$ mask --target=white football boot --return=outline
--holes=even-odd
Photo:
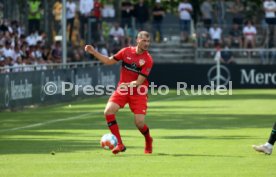
[[[270,147],[266,145],[268,144],[262,144],[264,145],[254,145],[252,146],[254,150],[259,151],[257,152],[261,152],[265,154],[270,155],[272,154],[272,147],[274,146],[270,145]]]

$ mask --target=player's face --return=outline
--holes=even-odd
[[[137,44],[138,48],[144,51],[147,51],[149,47],[150,43],[150,38],[148,37],[143,36],[137,39]]]

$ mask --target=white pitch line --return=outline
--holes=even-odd
[[[70,117],[59,119],[49,121],[38,123],[33,124],[20,127],[13,128],[0,130],[0,132],[4,132],[20,130],[25,129],[37,127],[42,126],[49,124],[52,124],[53,123],[66,121],[75,120],[83,118],[91,114],[94,114],[92,113],[85,113],[87,114],[83,114],[76,116]],[[180,99],[178,98],[182,96],[175,96],[171,97],[162,99],[154,100],[155,101],[151,101],[148,103],[155,102],[164,100],[168,101],[166,100],[171,100]]]

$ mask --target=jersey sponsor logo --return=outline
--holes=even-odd
[[[134,63],[131,64],[131,65],[133,69],[136,69],[137,67],[138,66]]]
[[[129,57],[126,58],[129,60],[131,60],[131,58]]]
[[[129,64],[125,62],[124,63],[123,61],[122,66],[128,70],[135,72],[140,73],[141,69],[140,67],[137,67],[136,63],[133,63]]]
[[[145,60],[144,59],[140,59],[139,61],[139,65],[142,66],[145,64]]]

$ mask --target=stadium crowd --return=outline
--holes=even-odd
[[[68,62],[73,62],[90,60],[90,57],[84,57],[84,52],[82,48],[87,39],[88,33],[88,23],[90,19],[95,20],[91,41],[102,54],[108,55],[113,54],[122,47],[134,43],[135,34],[139,31],[144,29],[152,31],[154,41],[159,42],[163,41],[163,23],[165,15],[168,10],[163,7],[161,0],[156,0],[150,6],[146,0],[140,0],[133,2],[129,0],[122,0],[118,11],[115,7],[115,1],[111,0],[100,1],[98,0],[67,0],[66,7],[66,13],[68,36],[68,45],[70,49],[68,53]],[[180,22],[180,36],[181,42],[192,42],[192,31],[193,28],[197,39],[197,47],[210,48],[218,47],[229,48],[274,48],[274,27],[276,23],[275,10],[276,12],[276,4],[274,0],[264,0],[259,8],[255,12],[261,11],[265,15],[245,16],[250,9],[245,5],[247,1],[237,0],[230,1],[220,0],[204,0],[196,7],[191,1],[185,0],[180,0],[177,7],[176,14]],[[16,66],[39,65],[36,69],[46,69],[44,64],[51,63],[60,63],[62,55],[61,41],[57,36],[61,36],[61,28],[62,4],[61,0],[55,0],[52,6],[53,23],[51,25],[52,34],[50,39],[42,29],[40,23],[43,13],[43,7],[40,0],[29,0],[28,27],[19,21],[1,18],[0,23],[0,67]],[[263,63],[275,64],[276,52],[271,52],[259,51],[259,54],[252,52],[251,55],[260,55]],[[33,68],[26,67],[12,69],[15,71],[28,71]],[[225,63],[230,62],[232,53],[228,51]],[[264,57],[269,55],[270,61],[264,61],[267,57]],[[243,55],[248,55],[248,51],[243,51]],[[0,72],[11,72],[7,69]],[[4,7],[1,3],[0,7]]]

